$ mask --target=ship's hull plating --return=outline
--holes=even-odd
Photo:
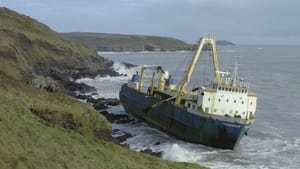
[[[143,120],[160,129],[181,139],[191,142],[198,143],[218,148],[229,149],[234,149],[238,145],[240,140],[249,128],[249,124],[246,124],[234,122],[230,122],[220,118],[212,118],[212,116],[203,116],[196,114],[188,112],[186,108],[180,108],[168,103],[162,104],[154,108],[149,109],[149,105],[150,106],[160,101],[158,99],[146,97],[145,94],[128,87],[124,83],[120,92],[120,99],[125,109],[125,111]]]

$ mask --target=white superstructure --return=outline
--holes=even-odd
[[[217,115],[234,117],[243,119],[247,120],[254,119],[254,114],[255,114],[257,98],[255,94],[249,92],[247,87],[222,84],[212,84],[212,88],[208,88],[202,87],[198,99],[198,106],[201,106],[203,112],[209,114],[213,114]]]

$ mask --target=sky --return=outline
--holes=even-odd
[[[196,43],[200,37],[210,34],[218,40],[227,40],[239,44],[260,44],[283,45],[300,45],[300,0],[196,0],[0,0],[0,5],[11,9],[36,19],[58,32],[88,32],[111,33],[129,34],[150,35],[165,36],[177,38],[190,43]]]

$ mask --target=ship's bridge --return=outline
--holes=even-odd
[[[230,72],[218,72],[220,75],[220,79],[217,81],[213,81],[213,83],[206,87],[202,87],[201,93],[198,98],[198,106],[202,107],[203,112],[209,114],[214,114],[223,116],[238,117],[244,119],[253,119],[256,108],[256,95],[249,93],[248,89],[248,85],[242,80],[236,80],[236,78],[231,78]]]

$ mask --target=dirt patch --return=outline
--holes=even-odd
[[[44,110],[38,110],[32,107],[31,106],[30,111],[45,123],[48,123],[47,125],[49,125],[49,123],[56,125],[66,129],[68,130],[75,131],[81,133],[82,124],[76,122],[73,117],[73,114],[69,113],[68,113],[58,116],[56,112],[53,112],[46,109]]]

